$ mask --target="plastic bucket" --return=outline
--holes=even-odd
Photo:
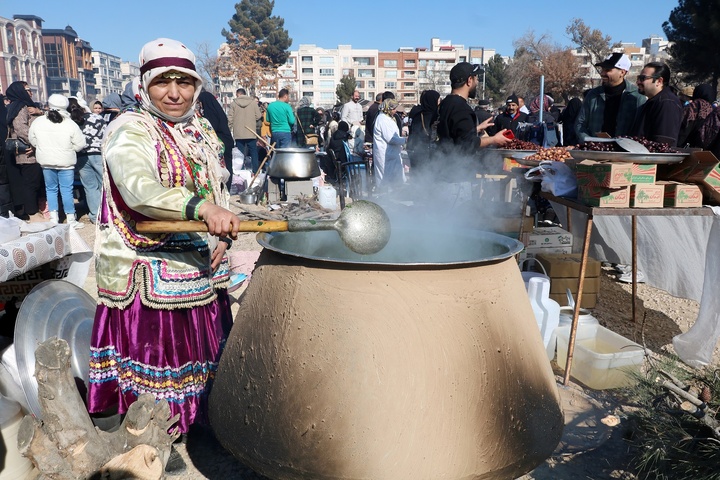
[[[571,325],[574,312],[573,308],[568,306],[560,307],[559,326],[562,327]],[[596,317],[594,317],[588,309],[581,308],[579,314],[578,321],[578,325],[598,325],[599,323]]]

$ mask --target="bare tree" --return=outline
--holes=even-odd
[[[233,41],[223,46],[221,55],[218,64],[218,70],[219,76],[236,78],[240,84],[248,89],[251,95],[255,95],[258,90],[266,89],[276,83],[276,70],[271,61],[263,52],[261,47],[256,46],[250,38],[235,34],[231,34]]]
[[[545,77],[545,92],[557,98],[562,97],[566,99],[582,91],[586,81],[581,75],[579,61],[568,48],[563,47],[552,41],[551,37],[546,34],[536,37],[534,31],[530,31],[513,43],[516,49],[515,56],[508,68],[506,89],[508,94],[513,93],[526,96],[536,96],[539,92],[541,75]]]
[[[569,35],[572,42],[591,55],[591,64],[599,63],[611,53],[613,49],[621,46],[620,42],[611,43],[613,39],[608,35],[604,35],[599,29],[592,29],[584,23],[583,19],[574,18],[566,29],[566,33]]]
[[[219,66],[220,62],[217,54],[211,51],[209,44],[204,42],[196,46],[196,65],[198,72],[203,79],[203,88],[208,91],[214,94],[216,93],[216,82],[218,81],[219,73]]]

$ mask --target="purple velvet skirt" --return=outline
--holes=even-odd
[[[139,294],[125,310],[99,305],[95,315],[91,344],[88,396],[88,410],[92,413],[102,412],[118,405],[118,413],[125,413],[141,393],[152,393],[157,400],[164,399],[168,401],[173,416],[181,415],[176,425],[182,433],[187,432],[191,423],[208,423],[207,412],[208,394],[217,369],[221,353],[232,325],[230,301],[226,290],[219,290],[217,301],[201,307],[167,310],[152,309],[142,305]]]

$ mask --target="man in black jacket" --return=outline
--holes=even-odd
[[[505,111],[496,117],[494,123],[495,124],[493,128],[490,132],[496,132],[503,129],[511,130],[514,134],[517,133],[518,124],[520,123],[527,122],[527,114],[523,113],[519,110],[520,107],[518,97],[514,94],[507,98],[506,103]]]
[[[682,121],[683,109],[682,104],[677,96],[669,87],[670,69],[666,64],[659,62],[649,62],[643,69],[636,79],[638,91],[649,98],[642,108],[634,129],[636,135],[650,140],[667,144],[672,147],[676,146]]]

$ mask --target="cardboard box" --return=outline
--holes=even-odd
[[[705,197],[706,203],[720,204],[720,163],[712,152],[706,151],[699,151],[690,153],[690,156],[669,170],[663,180],[669,180],[684,183],[691,183],[699,185]]]
[[[570,232],[558,227],[542,227],[534,229],[525,236],[523,243],[528,247],[548,247],[573,246],[573,236]]]
[[[314,195],[313,190],[313,183],[312,178],[308,180],[294,180],[285,182],[285,192],[287,197],[286,201],[291,203],[293,202],[297,203],[297,198],[302,196],[305,197],[310,197]],[[268,185],[268,198],[269,202],[274,203],[280,202],[280,190],[279,185],[269,180]]]
[[[588,186],[610,188],[618,188],[628,186],[632,183],[633,168],[633,164],[629,163],[611,162],[601,162],[588,160],[584,160],[576,164],[576,174],[578,187],[583,186]]]
[[[630,203],[630,207],[641,208],[662,208],[664,203],[664,185],[660,184],[640,184],[631,186]]]
[[[664,186],[664,207],[688,208],[697,207],[702,207],[703,203],[703,199],[702,192],[699,186],[692,184],[687,184],[669,181],[658,181],[657,184]]]
[[[508,157],[503,157],[503,170],[506,171],[510,172],[514,168],[523,168],[525,167],[512,158]]]
[[[657,170],[657,164],[632,164],[632,184],[653,184],[656,182]]]
[[[595,293],[587,293],[583,292],[581,303],[581,308],[592,309],[597,305],[597,301],[598,295]],[[560,294],[553,294],[549,294],[549,298],[557,302],[562,306],[567,305],[568,301],[566,293]]]
[[[593,186],[578,186],[578,199],[583,203],[590,206],[612,208],[627,208],[630,204],[630,187],[628,186],[617,189],[611,189]]]
[[[568,287],[574,295],[577,295],[578,285],[578,277],[552,277],[550,280],[551,284],[550,289],[550,294],[566,294]],[[586,276],[584,280],[583,291],[583,295],[588,294],[597,294],[600,290],[600,277],[588,277]]]
[[[544,254],[570,254],[572,251],[572,245],[567,245],[565,246],[535,247],[527,247],[522,250],[519,255],[519,261],[521,262],[527,259],[531,258],[535,258],[539,255]]]
[[[564,254],[560,253],[554,254],[543,254],[536,255],[537,260],[544,267],[546,274],[550,277],[573,277],[578,278],[580,273],[581,254]],[[597,277],[600,275],[601,265],[599,261],[589,256],[588,255],[585,277]],[[539,272],[543,270],[538,268]]]

